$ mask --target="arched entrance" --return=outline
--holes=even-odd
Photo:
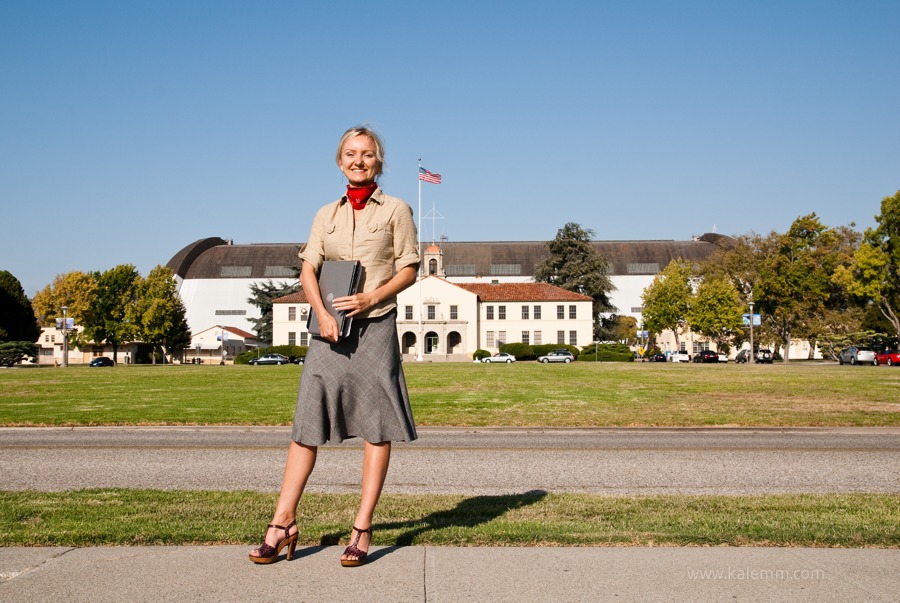
[[[433,331],[429,331],[425,336],[425,353],[428,354],[437,353],[438,351],[439,339],[437,333]]]
[[[416,337],[415,333],[407,331],[403,334],[401,344],[401,354],[414,354],[416,345]]]
[[[447,353],[452,354],[457,353],[459,347],[461,346],[462,340],[460,333],[456,331],[451,331],[447,336]]]

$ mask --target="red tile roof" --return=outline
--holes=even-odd
[[[592,301],[591,297],[573,292],[545,283],[453,283],[457,286],[478,295],[481,301],[489,302],[500,301]]]
[[[284,296],[274,299],[272,303],[308,303],[308,299],[303,290],[301,289],[300,291]]]

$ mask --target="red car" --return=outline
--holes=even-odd
[[[876,354],[875,364],[885,364],[889,366],[893,366],[900,365],[900,351],[896,350],[887,350]]]

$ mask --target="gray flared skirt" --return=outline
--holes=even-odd
[[[378,318],[354,319],[350,336],[335,344],[319,338],[312,338],[302,370],[291,440],[309,446],[319,446],[327,441],[339,442],[352,437],[360,437],[369,442],[412,441],[417,437],[401,362],[396,326],[396,310]]]

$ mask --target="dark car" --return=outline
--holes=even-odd
[[[101,356],[91,360],[89,364],[90,367],[111,367],[116,366],[114,362],[110,357]]]
[[[301,365],[305,363],[305,356],[298,356],[294,357],[289,358],[294,364],[298,364]]]
[[[281,354],[274,353],[270,353],[257,358],[253,358],[249,360],[249,364],[254,365],[280,365],[287,364],[290,362],[289,358]]]
[[[664,353],[656,353],[648,356],[647,359],[648,362],[666,362],[666,357]]]
[[[692,362],[697,363],[719,363],[718,353],[714,351],[710,350],[702,350],[693,356]]]

